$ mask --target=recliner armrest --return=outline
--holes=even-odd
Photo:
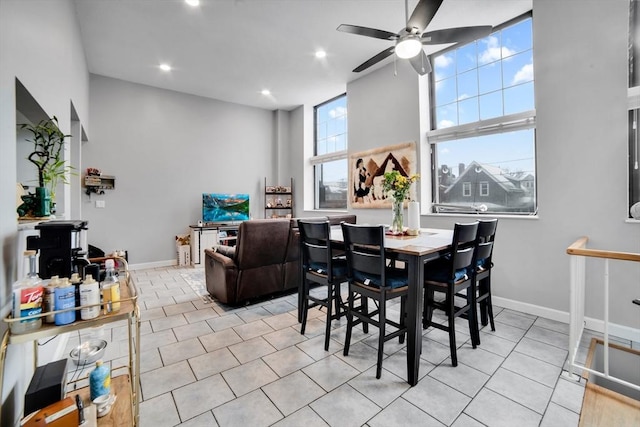
[[[226,268],[231,267],[235,267],[235,251],[230,251],[227,249],[234,249],[225,246],[223,250],[219,250],[224,246],[218,246],[211,249],[205,249],[205,258],[208,258],[215,262],[220,264]]]

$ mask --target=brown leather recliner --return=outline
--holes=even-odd
[[[219,245],[205,250],[205,266],[206,286],[209,293],[220,302],[232,305],[245,301],[298,288],[300,281],[300,251],[297,219],[260,219],[242,222],[239,227],[236,247]],[[331,224],[338,224],[343,221],[356,223],[356,215],[338,215],[334,216],[316,218],[322,220],[330,219]]]
[[[230,247],[218,246],[212,249],[205,249],[205,264],[206,284],[208,292],[219,301],[228,304],[232,304],[285,290],[283,267],[289,238],[290,220],[281,220],[266,219],[245,221],[239,227],[236,247]]]

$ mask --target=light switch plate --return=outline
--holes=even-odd
[[[96,200],[95,204],[96,208],[105,208],[106,204],[104,200]]]

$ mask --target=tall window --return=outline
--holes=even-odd
[[[629,43],[629,68],[628,115],[629,149],[629,199],[628,213],[631,217],[630,209],[633,205],[640,202],[640,155],[638,130],[640,114],[640,2],[637,0],[630,0]]]
[[[342,209],[347,209],[348,170],[347,159],[347,118],[346,93],[315,107],[314,112],[315,131],[314,138],[314,157],[310,160],[314,167],[315,197],[315,209],[329,208]]]
[[[484,212],[518,214],[534,214],[537,208],[535,178],[535,120],[532,19],[528,14],[499,27],[489,36],[464,45],[452,48],[431,57],[434,67],[430,86],[432,131],[427,134],[432,158],[433,212],[455,212],[469,213]]]

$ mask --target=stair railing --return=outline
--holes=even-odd
[[[585,371],[631,388],[635,390],[640,390],[640,386],[609,374],[609,260],[617,260],[635,262],[640,262],[640,254],[634,253],[587,249],[588,237],[581,237],[568,247],[566,251],[570,255],[570,322],[568,371],[570,376],[574,375],[574,369]],[[586,261],[587,257],[604,259],[604,297],[603,301],[604,311],[604,351],[603,372],[579,364],[575,360],[585,325],[584,311],[585,307]]]

